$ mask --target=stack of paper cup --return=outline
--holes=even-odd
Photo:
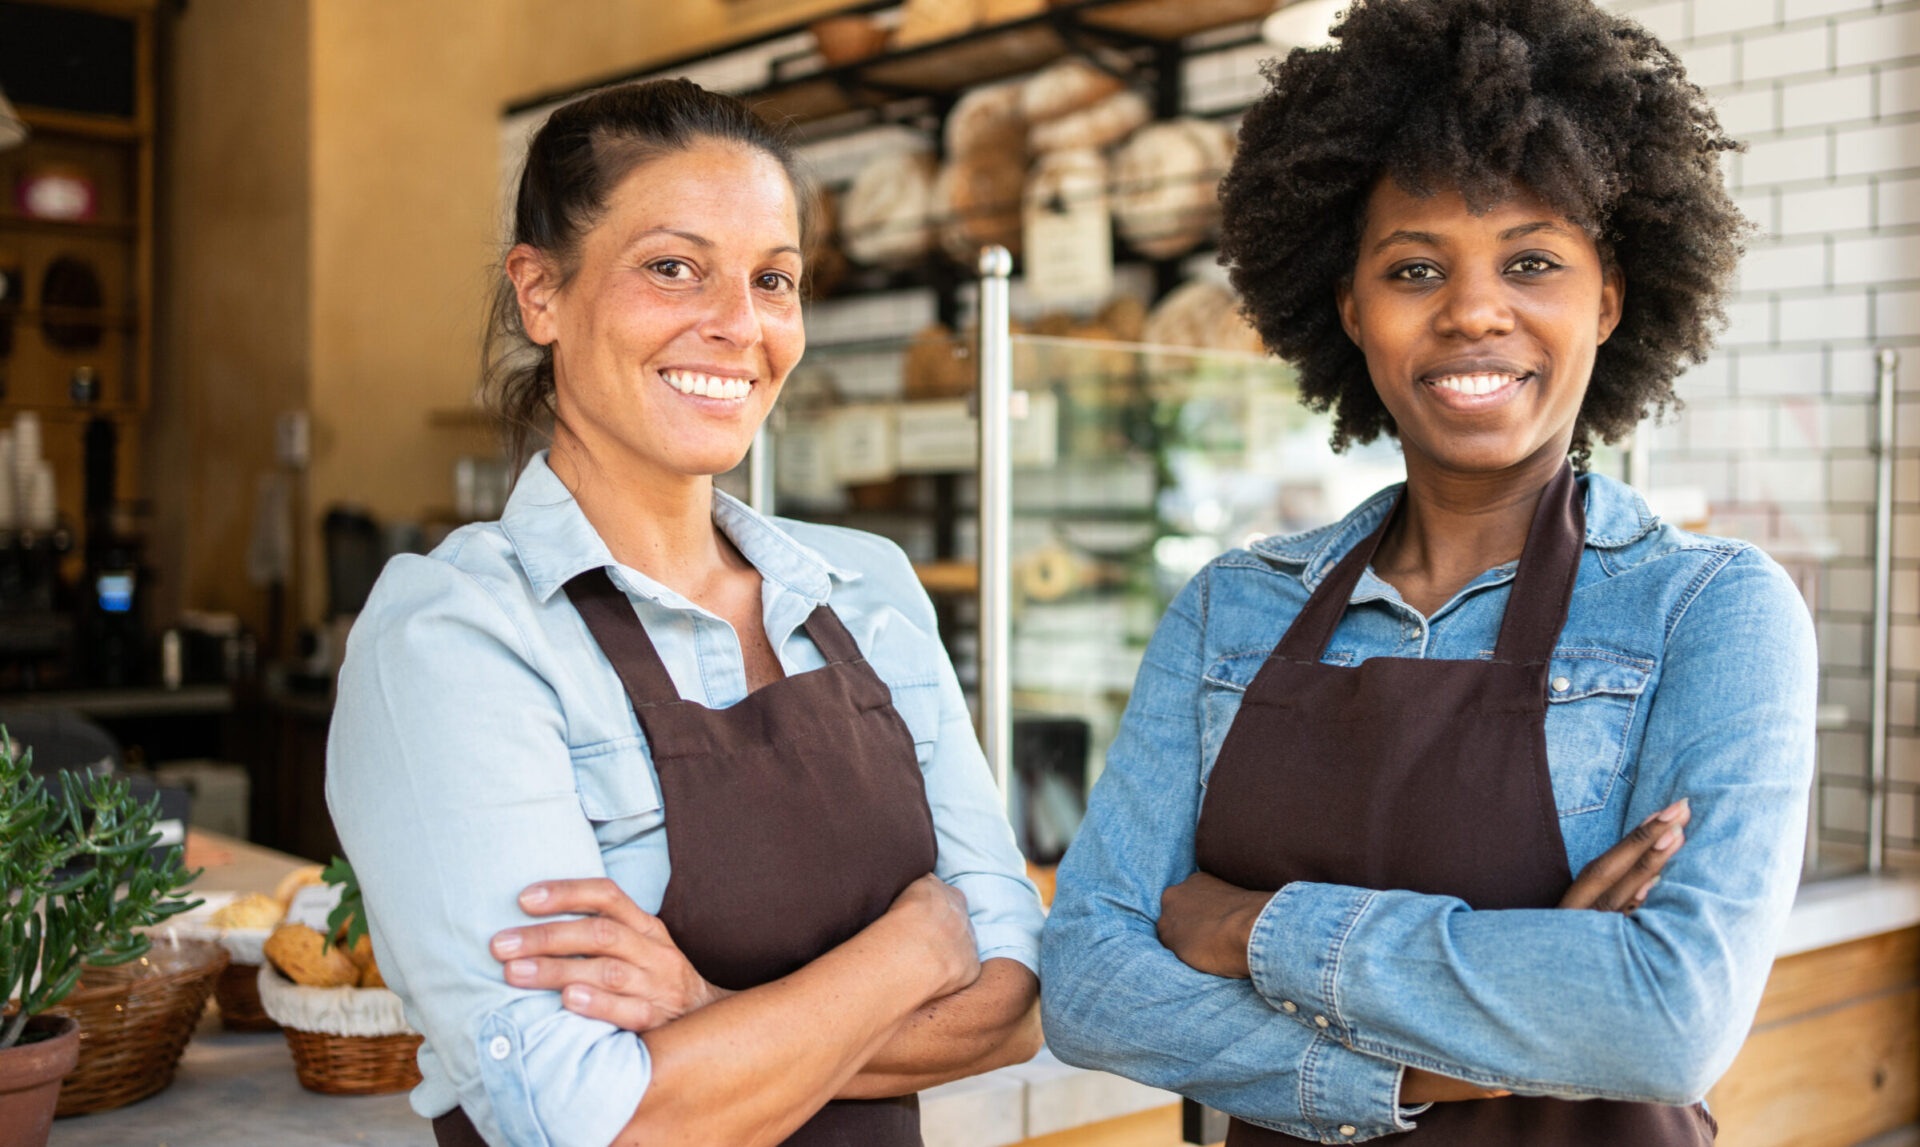
[[[21,500],[21,516],[26,527],[37,532],[51,531],[56,527],[58,516],[54,472],[50,462],[41,459],[35,466]]]

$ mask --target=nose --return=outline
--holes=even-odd
[[[719,283],[709,297],[712,304],[700,325],[700,332],[704,338],[738,347],[751,347],[761,339],[761,324],[751,284],[745,281],[726,280]]]
[[[1497,272],[1478,272],[1457,270],[1446,285],[1435,321],[1439,333],[1474,340],[1511,333],[1514,328],[1514,314],[1508,292],[1508,286]]]

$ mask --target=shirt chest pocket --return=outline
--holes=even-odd
[[[603,849],[617,847],[659,827],[663,822],[662,800],[657,780],[639,737],[627,737],[570,750],[580,805]]]
[[[924,762],[939,734],[941,702],[939,682],[931,679],[925,681],[890,685],[894,708],[906,726],[915,745],[917,757]]]
[[[1269,648],[1220,655],[1208,668],[1202,680],[1201,699],[1201,784],[1206,783],[1234,720],[1237,716],[1245,693],[1272,652]],[[1329,650],[1321,658],[1323,665],[1350,666],[1357,660],[1351,651]]]
[[[1601,651],[1559,650],[1551,663],[1545,732],[1550,769],[1558,813],[1563,817],[1599,810],[1606,805],[1627,764],[1629,739],[1652,671],[1652,663]]]

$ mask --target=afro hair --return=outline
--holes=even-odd
[[[1295,51],[1263,68],[1270,88],[1243,118],[1237,157],[1222,183],[1221,258],[1253,324],[1270,350],[1299,367],[1302,399],[1316,411],[1333,410],[1335,449],[1396,432],[1359,351],[1338,322],[1336,287],[1353,275],[1364,206],[1380,178],[1390,176],[1412,195],[1456,188],[1474,211],[1486,210],[1524,186],[1591,234],[1626,286],[1623,319],[1599,352],[1575,429],[1572,452],[1583,462],[1595,440],[1616,441],[1643,419],[1679,405],[1672,382],[1688,363],[1703,362],[1725,317],[1722,303],[1747,226],[1722,184],[1718,155],[1742,146],[1724,134],[1707,99],[1674,55],[1639,25],[1582,0],[1357,0],[1333,30],[1334,45]]]

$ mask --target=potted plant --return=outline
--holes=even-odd
[[[148,853],[158,842],[159,800],[144,804],[133,798],[127,781],[63,772],[52,788],[31,772],[31,751],[19,752],[0,728],[0,891],[0,1033],[0,1147],[44,1147],[62,1079],[77,1063],[80,1031],[74,1019],[44,1014],[72,993],[85,967],[125,964],[147,953],[151,941],[139,931],[197,905],[183,891],[199,872],[183,872],[177,845],[156,865]]]

